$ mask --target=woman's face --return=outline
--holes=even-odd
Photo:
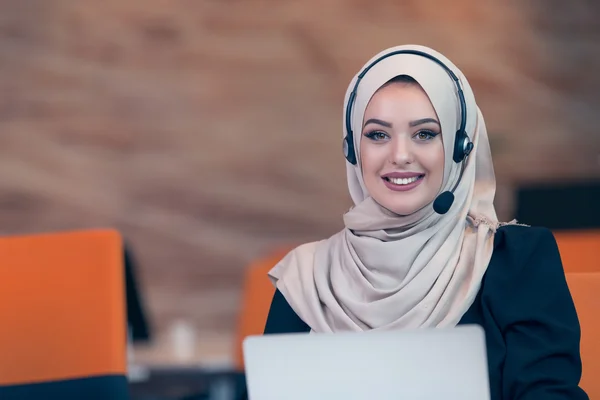
[[[444,160],[444,150],[440,123],[434,108],[425,92],[418,83],[392,82],[381,87],[372,97],[365,111],[360,145],[361,165],[364,183],[370,195],[378,204],[399,215],[409,215],[421,209],[433,201],[440,191],[443,182]]]

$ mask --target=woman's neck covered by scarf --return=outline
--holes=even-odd
[[[444,56],[427,47],[410,45],[388,49],[373,57],[366,65],[382,55],[395,50],[412,49],[428,53],[443,61],[459,78],[465,95],[467,118],[466,131],[474,146],[456,191],[454,203],[448,212],[442,215],[435,213],[431,204],[410,215],[400,216],[380,206],[366,190],[361,173],[359,152],[357,167],[346,162],[348,184],[354,207],[343,216],[345,228],[328,239],[299,246],[284,257],[269,273],[270,278],[297,314],[315,332],[357,331],[455,326],[473,303],[492,255],[494,233],[499,224],[493,204],[495,192],[495,180],[489,142],[483,117],[477,105],[471,88],[463,74]],[[460,167],[452,158],[454,139],[460,120],[460,108],[455,85],[446,71],[434,62],[424,57],[410,54],[400,54],[386,58],[375,65],[363,78],[358,89],[352,115],[355,148],[359,150],[360,134],[364,112],[373,94],[386,82],[399,75],[410,75],[421,85],[432,103],[440,120],[445,153],[444,176],[441,192],[451,189],[458,180]],[[345,107],[357,77],[355,76],[346,92]]]

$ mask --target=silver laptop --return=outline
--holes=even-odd
[[[253,336],[244,339],[243,348],[249,400],[395,400],[399,399],[422,400],[490,400],[487,358],[484,331],[479,326],[471,325],[447,329],[428,329],[386,332],[319,334],[296,334]]]

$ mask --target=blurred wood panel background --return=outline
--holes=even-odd
[[[343,94],[350,79],[368,58],[386,47],[407,43],[427,44],[445,54],[463,69],[473,86],[491,136],[498,183],[497,207],[504,220],[512,217],[514,187],[524,182],[595,177],[600,176],[600,77],[600,3],[583,0],[570,1],[458,0],[447,4],[436,1],[403,1],[331,0],[327,1],[107,0],[101,2],[56,0],[0,0],[0,231],[7,234],[103,226],[118,227],[133,246],[152,323],[163,339],[171,322],[184,318],[194,325],[203,344],[200,357],[225,357],[230,350],[245,264],[275,246],[323,238],[341,228],[341,215],[349,206],[341,147]]]

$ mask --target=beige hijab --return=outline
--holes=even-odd
[[[446,64],[459,78],[463,88],[467,107],[466,131],[474,145],[462,178],[455,192],[455,202],[444,216],[434,212],[431,204],[411,215],[401,216],[384,209],[371,198],[364,185],[360,167],[346,163],[349,191],[355,206],[344,215],[345,228],[328,239],[299,246],[288,254],[270,271],[269,276],[299,317],[309,325],[313,332],[363,331],[410,328],[455,326],[472,304],[478,292],[493,251],[493,237],[498,223],[494,207],[495,179],[486,127],[470,86],[463,74],[444,56],[426,47],[409,45],[388,49],[373,57],[365,66],[380,56],[393,50],[414,49],[432,54]],[[364,112],[372,96],[385,82],[398,75],[410,75],[421,85],[430,98],[441,122],[445,156],[444,178],[440,193],[450,189],[458,181],[460,166],[452,160],[454,137],[460,123],[460,109],[455,85],[447,73],[439,65],[422,56],[402,54],[388,57],[374,66],[362,79],[357,94],[352,118],[355,146],[359,151]],[[346,91],[345,106],[356,79],[356,75]]]

